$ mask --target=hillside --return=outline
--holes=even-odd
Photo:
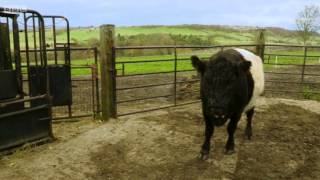
[[[182,45],[200,45],[223,44],[241,44],[252,43],[256,32],[256,27],[232,26],[204,25],[186,25],[164,26],[154,26],[150,25],[147,26],[116,27],[117,44],[120,46],[135,45],[175,45],[173,44]],[[77,28],[71,28],[71,41],[78,46],[95,46],[99,45],[99,27],[79,27]],[[275,27],[266,27],[267,43],[301,44],[297,36],[295,31],[293,31]],[[64,42],[66,38],[66,33],[62,30],[58,30],[58,42]],[[47,35],[47,44],[51,46],[53,41],[52,32],[49,28],[46,33]],[[311,44],[320,44],[320,34],[312,36]],[[21,42],[24,42],[24,36],[21,36]]]
[[[230,44],[247,43],[251,43],[254,38],[256,31],[256,27],[235,27],[227,26],[205,25],[178,25],[176,26],[142,26],[120,27],[116,27],[117,37],[124,37],[134,39],[134,37],[145,37],[164,35],[187,36],[191,36],[199,38],[203,40],[210,38],[212,41],[208,43],[221,44]],[[300,43],[295,31],[286,30],[286,29],[271,27],[266,28],[267,40],[268,43],[277,43],[298,44]],[[74,28],[71,33],[73,41],[77,41],[81,43],[89,43],[95,39],[99,39],[99,28]],[[313,36],[311,43],[314,44],[320,44],[320,36]],[[153,45],[160,45],[163,43],[160,41],[155,41]]]

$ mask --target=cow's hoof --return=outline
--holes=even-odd
[[[198,155],[198,159],[201,160],[203,160],[204,161],[209,159],[209,154],[205,154],[201,153]]]
[[[231,155],[235,153],[235,150],[233,149],[228,149],[230,150],[226,150],[225,153],[227,155]]]

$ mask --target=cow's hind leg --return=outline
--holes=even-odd
[[[250,109],[250,110],[246,112],[247,120],[247,125],[245,131],[245,136],[250,140],[252,136],[252,119],[254,112],[254,108]]]
[[[238,122],[240,119],[241,115],[235,115],[237,116],[232,117],[227,127],[228,135],[228,139],[226,145],[226,152],[224,153],[229,154],[233,154],[235,152],[234,147],[235,146],[234,139],[234,134],[237,127]]]
[[[205,120],[205,139],[200,152],[199,159],[205,160],[209,158],[210,146],[210,141],[214,131],[214,128],[212,122],[209,120]]]

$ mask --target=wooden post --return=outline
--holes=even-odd
[[[264,59],[265,43],[265,29],[258,29],[258,31],[257,36],[255,41],[257,41],[254,43],[258,44],[256,46],[256,53],[262,60],[264,63]]]
[[[308,49],[306,45],[305,44],[303,49],[304,51],[304,57],[303,62],[302,66],[303,64],[301,75],[301,85],[304,81],[305,69],[307,57],[307,53]]]
[[[102,120],[107,120],[112,117],[112,118],[116,118],[117,114],[116,101],[116,84],[115,79],[116,81],[115,58],[115,50],[114,46],[115,38],[115,25],[104,25],[100,26],[100,57],[101,79],[101,102]]]

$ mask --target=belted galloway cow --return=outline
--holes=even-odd
[[[228,137],[225,148],[226,154],[233,154],[235,146],[234,135],[239,120],[240,120],[242,113],[245,113],[247,117],[247,123],[245,131],[246,138],[250,139],[252,135],[252,119],[254,112],[256,99],[264,92],[264,80],[263,63],[260,57],[247,50],[236,48],[218,52],[219,53],[215,54],[207,61],[200,60],[197,56],[192,56],[191,59],[193,67],[198,71],[201,77],[200,86],[200,91],[202,103],[202,108],[205,124],[205,138],[200,153],[199,158],[204,160],[209,157],[210,145],[210,140],[214,132],[214,128],[224,125],[229,120],[227,127]]]

